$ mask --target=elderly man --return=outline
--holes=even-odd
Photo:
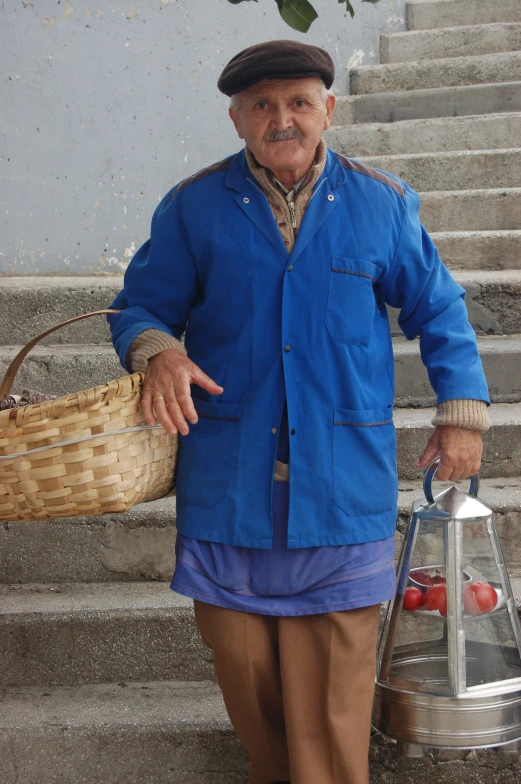
[[[231,99],[230,116],[245,149],[179,183],[160,203],[152,220],[151,237],[130,261],[123,290],[113,304],[123,312],[110,318],[114,344],[128,370],[146,369],[142,405],[148,422],[181,434],[177,470],[177,562],[171,588],[195,599],[195,617],[204,642],[212,649],[217,677],[232,724],[250,756],[252,784],[366,784],[379,606],[394,594],[393,537],[397,512],[397,473],[393,422],[393,357],[386,303],[400,309],[400,326],[408,339],[420,337],[421,352],[438,399],[434,433],[417,464],[421,468],[440,453],[439,478],[456,479],[478,471],[481,455],[480,430],[487,429],[487,387],[460,288],[449,275],[418,218],[419,198],[404,182],[329,150],[320,136],[330,123],[336,99],[329,91],[334,76],[332,59],[321,49],[291,41],[274,41],[251,47],[231,59],[217,84]],[[185,347],[178,341],[186,330]]]

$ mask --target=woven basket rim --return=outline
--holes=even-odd
[[[119,397],[130,392],[135,380],[141,386],[145,376],[144,372],[139,371],[134,373],[125,375],[111,381],[49,400],[20,407],[14,407],[0,412],[0,436],[16,423],[19,415],[25,419],[33,415],[32,424],[36,423],[38,419],[36,415],[40,414],[40,419],[47,419],[60,418],[65,408],[72,403],[77,403],[79,411],[88,409],[92,405],[102,402],[114,385],[119,385],[114,397]],[[88,396],[85,401],[80,400],[83,395]],[[53,418],[53,408],[57,409],[56,414]]]
[[[171,492],[175,472],[178,438],[170,435],[159,425],[152,427],[146,423],[140,402],[145,373],[138,371],[104,383],[48,400],[0,411],[0,496],[1,517],[8,522],[46,520],[65,517],[94,516],[127,511],[137,503],[162,497]],[[24,359],[39,341],[62,327],[92,317],[120,312],[112,308],[77,316],[48,329],[25,344],[12,359],[0,383],[2,397],[10,395],[18,371]]]

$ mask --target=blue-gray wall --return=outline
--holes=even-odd
[[[0,195],[0,274],[76,273],[83,274],[121,273],[136,249],[147,239],[152,211],[163,194],[177,181],[236,150],[240,144],[227,115],[227,99],[216,90],[216,80],[224,64],[238,51],[262,39],[295,38],[325,47],[335,60],[337,75],[334,88],[338,95],[348,93],[348,66],[378,62],[378,31],[404,29],[404,0],[382,0],[378,6],[353,0],[357,15],[351,21],[344,6],[332,0],[314,0],[319,16],[308,35],[297,34],[281,21],[273,0],[232,5],[225,0],[50,0],[3,0],[0,4],[0,161],[2,184]]]

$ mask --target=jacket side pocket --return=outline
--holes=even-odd
[[[333,469],[334,501],[349,515],[369,515],[391,510],[397,505],[396,435],[392,419],[392,407],[381,409],[365,410],[335,409],[333,427]]]
[[[178,503],[201,507],[213,507],[226,496],[232,477],[236,474],[240,433],[240,420],[242,403],[216,403],[192,398],[199,418],[197,424],[191,425],[189,435],[180,437],[176,474],[177,499]]]

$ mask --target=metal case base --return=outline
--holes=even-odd
[[[447,674],[448,648],[438,641],[420,646],[416,643],[395,648],[388,681],[376,683],[373,717],[373,725],[376,730],[398,741],[404,753],[421,756],[420,747],[452,749],[475,749],[521,742],[521,668],[517,651],[507,647],[473,643],[467,659],[467,677],[470,690],[457,697],[450,695]],[[495,681],[491,682],[491,673],[495,674]]]

